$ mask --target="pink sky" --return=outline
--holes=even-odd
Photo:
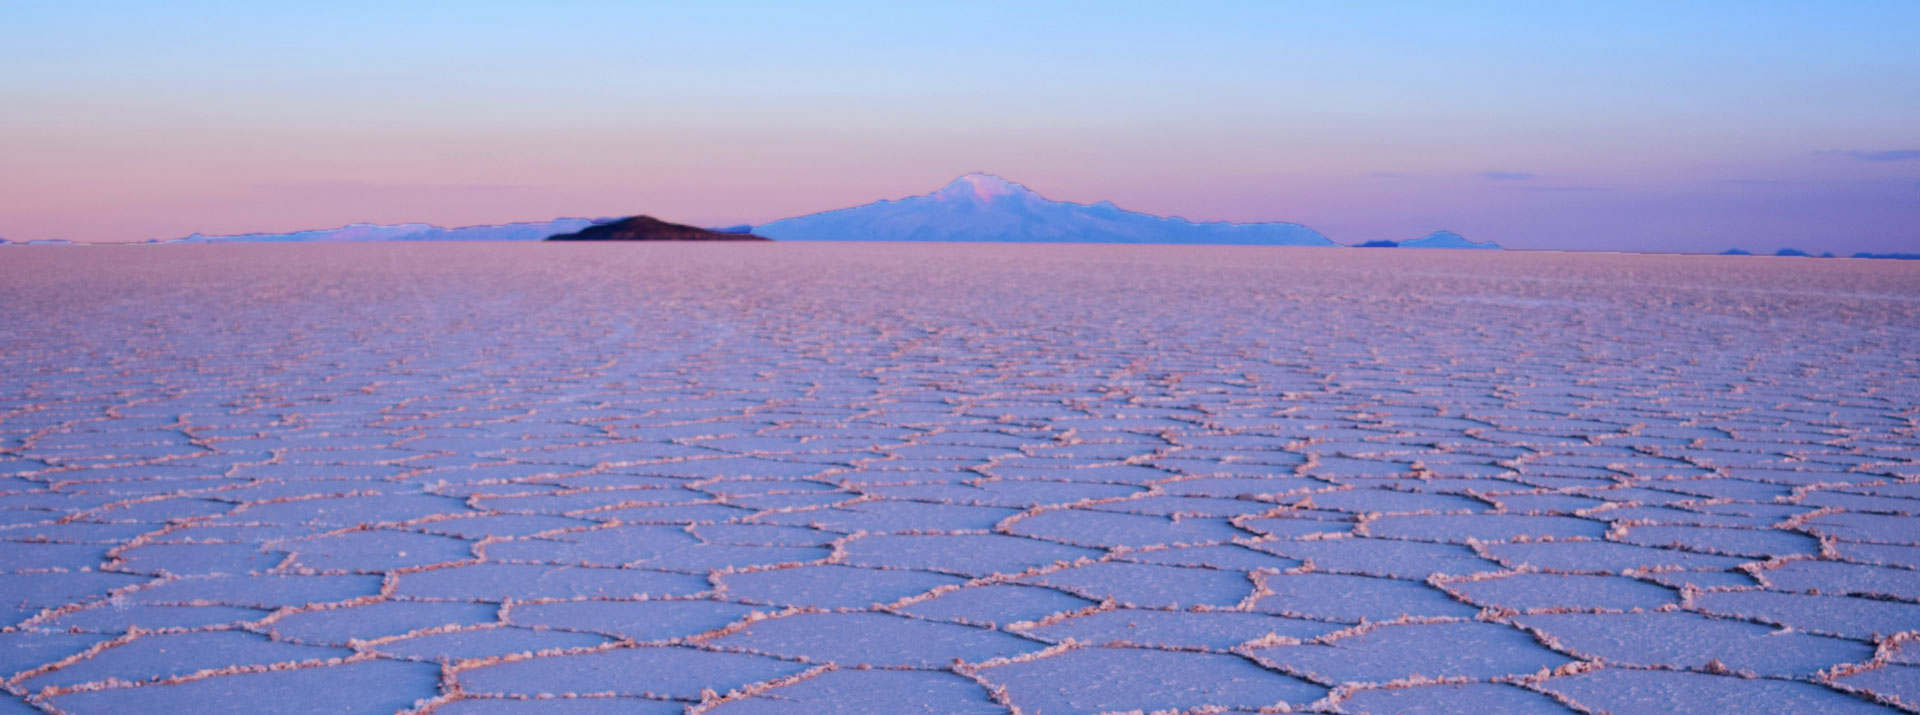
[[[1341,10],[1206,2],[1181,12],[1130,5],[1099,14],[998,3],[961,7],[644,8],[568,2],[540,8],[482,2],[457,14],[422,6],[345,2],[320,8],[236,7],[190,14],[137,6],[109,16],[66,2],[17,5],[0,75],[0,238],[105,241],[328,228],[359,222],[461,225],[644,213],[701,225],[753,223],[930,191],[965,171],[992,171],[1052,197],[1201,220],[1301,221],[1342,242],[1409,238],[1444,228],[1517,248],[1920,250],[1919,62],[1899,28],[1920,23],[1920,5],[1872,3],[1819,11],[1704,3],[1657,14],[1595,2],[1451,12],[1365,3]],[[608,41],[585,27],[646,27],[634,41]]]

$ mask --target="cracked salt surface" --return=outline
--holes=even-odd
[[[374,245],[15,249],[1,266],[0,477],[0,712],[627,713],[1262,711],[1387,712],[1920,712],[1920,273],[1896,262],[1523,254],[1406,254],[1299,249],[891,245]]]

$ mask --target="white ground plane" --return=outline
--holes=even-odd
[[[1920,265],[1896,262],[1292,248],[844,244],[376,244],[11,249],[0,265],[0,538],[0,712],[121,713],[1089,713],[1118,711],[1392,713],[1916,712],[1920,704]]]

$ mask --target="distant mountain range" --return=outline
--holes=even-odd
[[[745,225],[700,229],[670,224],[642,216],[626,218],[573,218],[449,228],[420,223],[386,225],[362,223],[332,229],[211,236],[196,233],[182,238],[146,241],[155,243],[451,241],[536,241],[618,223],[632,230],[609,229],[587,233],[585,239],[612,237],[618,240],[713,240],[712,234],[747,234],[782,241],[861,241],[1279,245],[1290,246],[1342,246],[1307,226],[1285,222],[1198,222],[1125,210],[1109,202],[1085,204],[1050,200],[1020,184],[986,173],[969,173],[930,193],[773,221],[760,226]],[[1405,241],[1379,240],[1356,244],[1360,247],[1501,250],[1498,243],[1473,241],[1445,230]],[[1920,253],[1860,253],[1855,258],[1920,259]],[[5,245],[60,245],[74,243],[63,239],[16,241],[0,240]],[[1809,256],[1808,252],[1782,248],[1777,256]],[[1723,255],[1752,255],[1738,248],[1725,251]]]
[[[162,242],[196,243],[267,242],[357,242],[380,241],[538,241],[557,234],[572,233],[613,219],[561,218],[542,222],[528,222],[448,228],[419,223],[388,225],[361,223],[338,228],[274,234],[270,233],[212,236],[197,234]]]
[[[1198,222],[1125,210],[1109,202],[1085,204],[1050,200],[1022,185],[987,173],[970,173],[928,194],[778,220],[761,226],[742,225],[705,229],[719,234],[749,234],[786,241],[834,240],[855,241],[1185,244],[1341,246],[1308,226],[1285,222]],[[199,234],[149,243],[449,241],[530,241],[579,232],[590,227],[624,220],[616,218],[563,218],[550,221],[447,228],[421,223],[388,225],[364,223],[330,229],[214,236]],[[1444,248],[1499,248],[1495,244],[1471,242],[1446,231],[1391,246]]]
[[[754,232],[772,239],[793,241],[826,240],[945,242],[1204,244],[1331,246],[1339,245],[1311,228],[1295,223],[1268,223],[1192,222],[1178,217],[1161,217],[1121,209],[1109,202],[1082,204],[1049,200],[1022,185],[988,174],[971,172],[932,193],[775,221],[755,228]]]

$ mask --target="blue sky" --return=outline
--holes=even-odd
[[[0,0],[0,222],[0,237],[108,240],[323,227],[359,221],[456,224],[646,213],[699,224],[756,222],[930,190],[969,170],[997,172],[1052,197],[1201,219],[1301,221],[1345,242],[1408,238],[1443,228],[1520,248],[1920,250],[1920,52],[1912,48],[1920,2],[1192,3],[139,3]]]

